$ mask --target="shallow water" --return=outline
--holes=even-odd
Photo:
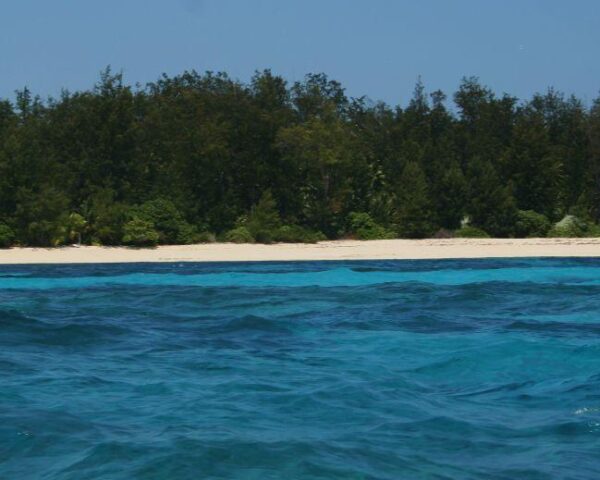
[[[343,479],[500,479],[600,479],[600,259],[572,260],[509,260],[121,265],[0,267],[0,479]]]

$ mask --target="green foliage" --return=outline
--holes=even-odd
[[[196,233],[193,238],[193,242],[191,243],[215,243],[217,240],[216,235],[210,232],[199,232],[201,233]]]
[[[554,225],[550,235],[591,235],[600,218],[600,98],[588,110],[581,101],[552,90],[521,101],[508,95],[497,96],[475,78],[465,78],[453,98],[456,107],[447,108],[444,92],[429,93],[420,81],[409,104],[397,106],[347,98],[342,85],[323,74],[313,74],[292,85],[270,71],[258,72],[247,85],[220,73],[185,72],[175,77],[164,75],[148,86],[133,88],[108,67],[93,88],[46,101],[23,88],[12,101],[0,100],[0,219],[13,230],[13,244],[51,247],[74,241],[107,245],[169,243],[212,241],[211,230],[220,238],[230,234],[237,241],[316,241],[326,235],[330,238],[350,233],[360,238],[387,237],[387,229],[402,237],[417,238],[433,235],[441,229],[457,230],[464,215],[492,236],[541,235],[548,226],[539,213],[554,222],[568,212],[584,220],[586,225]],[[351,212],[368,212],[370,219],[360,215],[351,221]]]
[[[146,202],[132,210],[132,215],[137,218],[153,224],[155,229],[159,235],[159,243],[164,244],[189,244],[194,242],[196,232],[194,228],[188,223],[172,201],[164,198],[158,198]]]
[[[595,223],[593,224],[589,224],[587,229],[586,236],[589,237],[596,237],[594,238],[600,237],[600,225]]]
[[[274,231],[273,238],[274,242],[293,243],[316,243],[320,241],[326,240],[326,236],[320,232],[315,232],[296,225],[283,225]]]
[[[454,232],[454,236],[458,238],[488,238],[491,236],[483,230],[479,228],[472,226],[467,226],[462,227]]]
[[[351,212],[348,217],[348,232],[354,237],[361,240],[365,240],[386,239],[393,238],[394,234],[375,222],[368,213],[360,212]]]
[[[455,229],[459,227],[467,205],[467,183],[463,173],[458,164],[454,163],[442,174],[439,183],[434,185],[437,191],[435,196],[436,210],[440,225],[448,229]]]
[[[26,188],[19,189],[17,193],[18,204],[16,212],[18,229],[16,234],[25,244],[37,246],[47,246],[51,247],[58,246],[64,243],[67,237],[68,210],[68,200],[66,195],[51,186],[45,186],[37,191]]]
[[[136,217],[125,224],[123,228],[123,243],[130,246],[143,247],[155,246],[158,244],[160,237],[159,233],[155,229],[153,223]]]
[[[224,237],[224,241],[234,243],[254,243],[255,240],[253,236],[247,228],[243,226],[239,226],[225,233]]]
[[[266,190],[262,195],[257,204],[253,206],[248,217],[241,217],[238,221],[238,227],[244,227],[250,234],[254,241],[261,243],[273,243],[275,240],[275,234],[281,223],[280,215],[277,206],[277,204],[270,190]]]
[[[3,223],[0,223],[0,248],[7,248],[13,245],[15,239],[15,235],[12,229],[7,225]]]
[[[129,214],[129,208],[122,203],[115,200],[115,194],[112,189],[105,188],[97,190],[93,193],[84,201],[83,208],[84,217],[88,219],[89,230],[91,231],[91,240],[92,244],[113,245],[121,244],[123,236],[123,225],[130,219]]]
[[[270,190],[266,190],[261,197],[256,205],[252,207],[250,214],[246,222],[246,226],[251,233],[256,236],[262,232],[271,232],[280,226],[281,222],[280,215],[277,206],[277,204]]]
[[[420,166],[415,162],[409,162],[405,167],[399,181],[395,221],[398,233],[401,237],[412,238],[423,238],[431,235],[435,232],[436,228],[433,218],[433,207],[429,195],[428,188],[425,176]]]
[[[80,245],[82,241],[82,236],[87,226],[87,222],[83,216],[77,213],[72,213],[68,216],[67,223],[67,235],[70,240],[75,241]]]
[[[524,238],[529,237],[545,237],[550,229],[551,228],[551,224],[547,217],[534,211],[530,210],[524,211],[520,209],[517,213],[517,219],[515,225],[515,236]]]
[[[573,215],[568,215],[552,226],[547,235],[549,237],[582,237],[587,236],[588,230],[588,225],[584,221]]]
[[[472,167],[470,205],[467,207],[471,217],[473,226],[480,228],[496,237],[506,237],[511,235],[516,221],[517,213],[516,203],[508,187],[501,182],[498,174],[491,162],[477,159]]]

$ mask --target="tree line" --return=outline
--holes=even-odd
[[[465,236],[519,237],[536,236],[600,236],[597,223],[600,218],[600,97],[589,107],[552,89],[523,102],[508,94],[498,95],[474,78],[464,78],[450,102],[441,90],[428,94],[420,80],[409,103],[403,107],[347,96],[342,85],[323,74],[311,74],[292,84],[268,70],[256,73],[247,84],[220,73],[186,72],[173,78],[166,75],[145,86],[126,85],[121,74],[105,69],[93,89],[73,93],[65,91],[57,98],[41,99],[26,88],[17,92],[13,100],[0,99],[0,245],[55,246],[68,243],[145,245],[216,241],[255,242],[312,242],[327,238],[411,238]]]

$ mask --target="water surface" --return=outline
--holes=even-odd
[[[591,479],[600,478],[600,259],[510,259],[506,260],[389,261],[204,264],[0,266],[0,479],[311,479]]]

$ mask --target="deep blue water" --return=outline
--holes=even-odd
[[[258,479],[600,479],[600,260],[509,260],[126,265],[0,267],[0,480]]]

